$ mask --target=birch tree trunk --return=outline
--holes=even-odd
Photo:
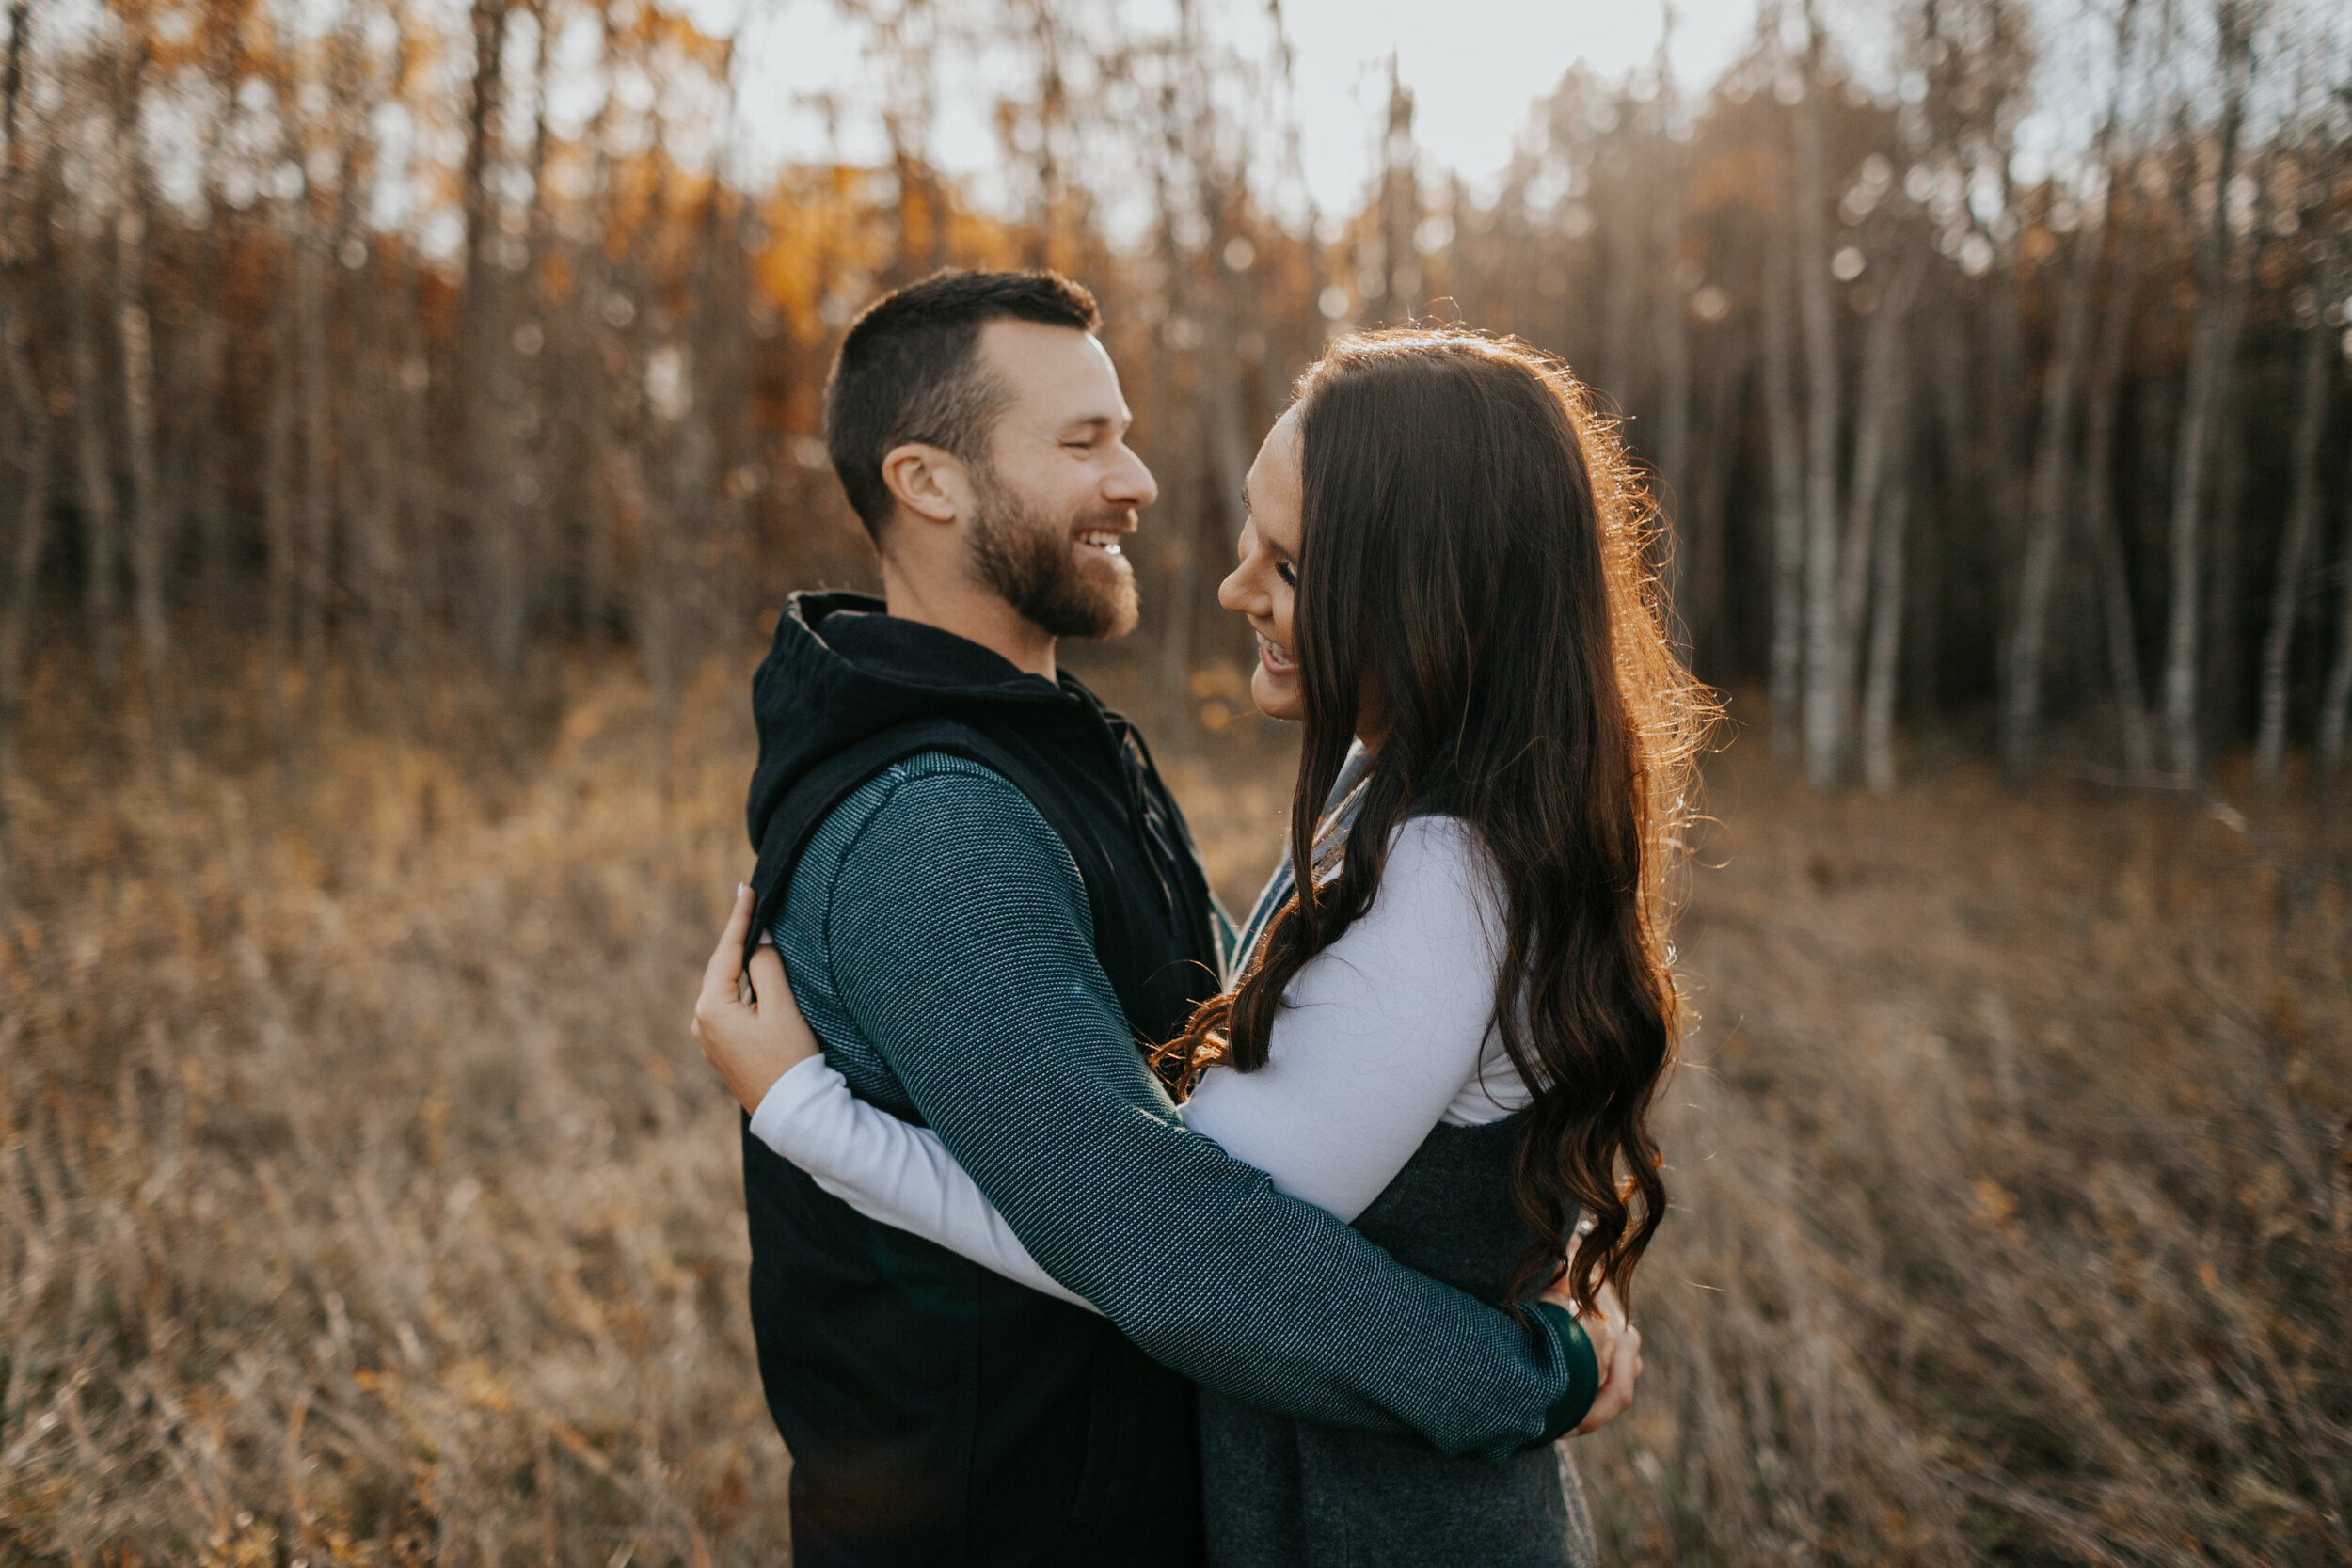
[[[122,181],[123,204],[117,221],[116,303],[130,488],[130,553],[134,588],[134,615],[151,720],[167,750],[172,743],[169,689],[169,635],[164,597],[167,554],[167,513],[159,491],[154,404],[155,372],[150,316],[144,302],[145,224],[135,180]]]
[[[120,45],[124,57],[118,68],[112,143],[108,160],[114,206],[113,310],[123,411],[123,436],[129,481],[127,517],[134,613],[149,721],[160,752],[167,752],[175,742],[169,691],[168,627],[164,600],[167,514],[160,492],[154,408],[155,357],[146,300],[147,225],[140,122],[147,52],[146,40],[133,32]]]
[[[2038,737],[2047,621],[2063,541],[2077,372],[2089,335],[2090,298],[2107,229],[2086,224],[2074,239],[2060,310],[2057,341],[2044,374],[2043,402],[2024,547],[2024,562],[2005,663],[2001,735],[2004,762],[2013,781],[2022,782],[2030,772]]]
[[[1984,279],[1981,355],[1986,372],[1978,388],[1983,405],[1979,449],[1984,501],[1989,509],[1995,561],[2005,562],[2019,556],[2026,514],[2018,463],[2020,393],[2027,383],[2025,360],[2021,264],[2017,237],[2023,229],[2009,171],[2011,150],[2005,136],[1991,161],[1999,169],[2002,213],[2012,221],[1987,232],[1995,258]],[[2013,601],[2001,603],[1996,627],[2013,621],[2017,607]],[[1996,597],[2006,600],[2010,588],[2007,572],[1995,572]],[[1996,673],[2001,666],[1997,629],[1993,651]]]
[[[113,689],[118,668],[118,572],[119,568],[119,517],[110,438],[105,425],[105,382],[91,322],[93,251],[73,217],[67,218],[68,329],[77,449],[75,453],[86,561],[85,610],[98,678],[104,689]]]
[[[2235,349],[2235,290],[2231,272],[2230,195],[2251,65],[2240,0],[2222,0],[2217,8],[2221,31],[2220,59],[2225,84],[2211,223],[2204,245],[2197,319],[2185,387],[2175,454],[2169,534],[2170,597],[2164,690],[2168,757],[2173,775],[2184,784],[2195,779],[2199,769],[2200,603],[2202,590],[2200,528],[2208,458],[2220,392]],[[2194,147],[2184,150],[2184,158],[2194,159]]]
[[[1772,494],[1772,549],[1771,683],[1773,755],[1783,773],[1795,773],[1803,758],[1801,714],[1804,640],[1803,605],[1805,525],[1803,462],[1796,407],[1794,353],[1788,296],[1793,288],[1788,238],[1781,224],[1774,224],[1767,253],[1763,291],[1765,400]]]
[[[2229,308],[2217,296],[2228,285],[2217,276],[2205,303],[2201,304],[2192,341],[2175,451],[2169,531],[2170,597],[2163,692],[2168,762],[2172,772],[2183,784],[2194,780],[2199,768],[2200,605],[2203,594],[2201,529],[2207,464],[2222,379],[2230,354]]]
[[[2315,320],[2305,337],[2301,366],[2300,406],[2293,451],[2293,491],[2275,578],[2262,654],[2260,712],[2256,754],[2256,777],[2266,790],[2276,791],[2282,768],[2287,725],[2287,681],[2292,640],[2299,603],[2304,563],[2318,514],[2317,457],[2329,396],[2329,362],[2334,356],[2336,336],[2322,320]]]
[[[1905,417],[1910,372],[1905,352],[1909,310],[1925,266],[1916,252],[1906,255],[1871,324],[1858,403],[1850,513],[1839,546],[1835,605],[1835,649],[1828,699],[1836,722],[1833,744],[1841,772],[1849,744],[1846,731],[1859,673],[1874,539],[1885,527],[1881,501],[1893,469],[1903,461],[1906,445],[1898,420]]]
[[[1876,524],[1869,646],[1861,721],[1862,763],[1866,786],[1875,794],[1889,793],[1898,782],[1892,736],[1899,660],[1903,630],[1911,458],[1910,375],[1907,369],[1887,388],[1890,478],[1880,502]]]
[[[468,410],[466,456],[467,488],[479,577],[474,609],[479,640],[503,705],[511,708],[518,695],[520,604],[523,589],[509,469],[511,408],[505,394],[506,366],[499,335],[503,290],[499,260],[493,256],[495,215],[490,176],[503,98],[503,57],[510,16],[508,0],[474,0],[470,12],[474,43],[474,74],[469,96],[462,195],[465,223],[464,292],[454,390]]]
[[[1843,631],[1838,611],[1839,545],[1837,462],[1842,414],[1842,396],[1825,228],[1821,108],[1827,87],[1819,71],[1820,39],[1817,30],[1809,52],[1804,98],[1797,109],[1795,133],[1797,287],[1805,345],[1807,392],[1805,462],[1804,627],[1804,747],[1807,782],[1817,790],[1833,787],[1842,768],[1842,713],[1837,689]]]

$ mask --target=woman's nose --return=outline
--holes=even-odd
[[[1262,594],[1253,594],[1247,579],[1249,575],[1246,566],[1238,566],[1222,579],[1217,590],[1217,599],[1221,608],[1232,613],[1248,616],[1258,606],[1252,601],[1263,598]]]

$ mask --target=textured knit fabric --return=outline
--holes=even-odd
[[[1591,1528],[1565,1442],[1494,1461],[1444,1457],[1411,1440],[1288,1418],[1204,1390],[1200,1409],[1204,1493],[1211,1568],[1422,1568],[1432,1563],[1481,1568],[1587,1568],[1597,1560]],[[1509,1164],[1518,1125],[1517,1117],[1479,1126],[1438,1125],[1388,1189],[1355,1220],[1356,1228],[1404,1263],[1496,1301],[1527,1238],[1509,1198]]]
[[[774,932],[800,1003],[834,1065],[863,1098],[930,1123],[1046,1270],[1093,1303],[1152,1357],[1232,1398],[1315,1421],[1378,1432],[1417,1432],[1445,1452],[1509,1456],[1542,1439],[1549,1409],[1572,1380],[1565,1349],[1548,1327],[1524,1325],[1470,1295],[1405,1268],[1329,1214],[1275,1193],[1268,1178],[1185,1130],[1138,1056],[1090,944],[1087,898],[1074,866],[1039,813],[1005,780],[961,758],[926,755],[892,767],[847,800],[808,842]]]

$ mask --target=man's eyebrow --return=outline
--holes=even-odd
[[[1240,491],[1240,498],[1246,513],[1253,510],[1248,483],[1245,479]]]

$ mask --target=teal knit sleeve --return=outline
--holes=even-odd
[[[1559,1342],[1566,1359],[1569,1375],[1568,1388],[1547,1411],[1543,1442],[1549,1443],[1573,1431],[1589,1412],[1597,1395],[1600,1374],[1597,1352],[1580,1323],[1566,1309],[1546,1300],[1535,1303],[1537,1313]]]

